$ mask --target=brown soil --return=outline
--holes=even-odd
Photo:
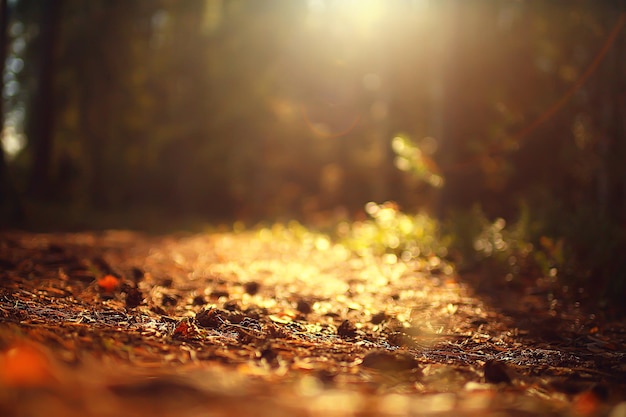
[[[273,416],[465,416],[626,415],[626,326],[581,312],[576,306],[560,302],[549,289],[540,285],[493,288],[489,295],[475,296],[469,278],[460,278],[436,257],[403,263],[381,258],[360,258],[316,235],[295,238],[266,230],[257,232],[151,237],[124,231],[69,234],[3,233],[0,237],[0,416],[9,416]]]

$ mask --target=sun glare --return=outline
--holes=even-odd
[[[382,0],[309,0],[308,5],[311,13],[318,14],[340,18],[346,23],[358,30],[369,31],[373,29],[384,14],[389,3]]]
[[[376,25],[380,22],[380,18],[384,15],[386,2],[379,0],[367,0],[363,1],[353,0],[346,0],[338,2],[342,9],[345,9],[344,14],[354,21],[355,26],[359,29],[367,31],[374,29]]]

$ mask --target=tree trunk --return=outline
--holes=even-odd
[[[24,221],[24,209],[19,195],[10,177],[9,168],[5,159],[4,148],[0,142],[0,226],[10,226],[8,227],[20,226]],[[8,36],[8,9],[7,0],[0,0],[0,61],[2,69],[6,60]],[[5,117],[4,101],[0,99],[0,132],[3,132]],[[0,77],[0,91],[3,91],[4,82]]]
[[[35,95],[31,110],[35,116],[31,121],[30,131],[32,135],[29,139],[32,145],[33,159],[29,184],[29,194],[37,199],[46,199],[50,197],[50,180],[52,160],[54,125],[54,83],[56,51],[58,35],[60,10],[62,6],[62,0],[45,2],[42,12],[41,35],[41,60],[39,64],[38,90]]]

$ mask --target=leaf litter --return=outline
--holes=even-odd
[[[397,262],[384,257],[358,256],[321,238],[291,239],[265,231],[152,237],[125,231],[66,234],[3,233],[0,237],[0,415],[19,416],[209,415],[308,416],[491,415],[624,416],[626,385],[626,328],[622,323],[599,320],[576,309],[555,310],[541,291],[508,294],[506,312],[487,297],[474,295],[470,284],[447,267],[433,271],[428,260]]]

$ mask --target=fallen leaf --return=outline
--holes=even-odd
[[[120,280],[112,275],[106,275],[98,280],[97,283],[101,290],[106,293],[111,293],[115,291],[120,285]]]
[[[602,404],[601,400],[594,390],[587,390],[575,396],[573,402],[573,407],[579,415],[584,416],[596,415]]]
[[[51,363],[44,353],[38,348],[29,344],[19,343],[10,348],[0,356],[0,379],[6,386],[17,387],[27,387],[42,386],[51,384],[54,380]]]

